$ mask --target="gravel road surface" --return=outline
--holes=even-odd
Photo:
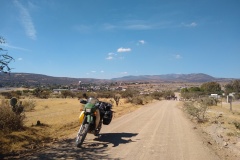
[[[26,155],[17,157],[23,159],[109,159],[144,160],[216,160],[220,159],[208,145],[204,141],[194,128],[193,124],[186,118],[178,106],[179,101],[160,101],[145,106],[135,111],[113,120],[110,125],[104,125],[101,131],[101,136],[97,138],[91,134],[88,134],[81,148],[75,148],[75,139],[76,133],[67,139],[60,142],[55,143],[51,146],[43,148],[36,153],[30,153]]]

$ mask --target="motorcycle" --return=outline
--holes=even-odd
[[[83,111],[80,113],[79,120],[81,124],[77,135],[76,142],[77,147],[81,147],[81,146],[83,142],[86,137],[87,133],[90,133],[96,135],[94,136],[98,136],[100,132],[103,123],[105,125],[111,124],[110,123],[112,119],[112,114],[113,112],[111,111],[112,105],[108,103],[99,101],[98,99],[94,98],[90,97],[92,98],[88,98],[88,100],[80,100],[80,103],[85,104],[84,107]],[[99,124],[98,124],[97,128],[95,128],[96,124],[95,125],[96,121],[97,109],[99,110],[100,118]]]

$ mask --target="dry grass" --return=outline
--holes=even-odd
[[[14,132],[8,135],[4,135],[0,131],[0,142],[2,146],[0,153],[8,153],[12,151],[16,151],[46,145],[53,141],[58,139],[62,139],[68,137],[73,134],[76,134],[79,126],[78,117],[80,113],[80,108],[82,108],[82,104],[80,104],[78,99],[30,99],[35,101],[35,106],[34,110],[29,112],[25,112],[26,119],[24,123],[25,125],[25,130],[20,132]],[[133,105],[125,102],[124,98],[120,100],[119,106],[115,105],[113,100],[109,99],[101,99],[102,101],[109,102],[113,104],[114,118],[120,117],[124,114],[132,111],[140,107],[139,106]],[[23,103],[25,101],[29,101],[29,99],[22,99]],[[38,120],[42,125],[36,125]]]

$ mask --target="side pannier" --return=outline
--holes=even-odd
[[[105,125],[109,125],[112,119],[113,115],[113,111],[110,109],[112,109],[112,105],[110,103],[102,102],[99,108],[102,110],[103,124]]]
[[[103,118],[103,124],[105,125],[109,125],[112,119],[113,115],[113,111],[106,111]]]

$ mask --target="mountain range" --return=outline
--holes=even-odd
[[[77,85],[80,81],[83,83],[107,83],[123,81],[126,82],[198,82],[202,83],[212,81],[229,81],[234,79],[232,78],[216,78],[206,74],[201,73],[187,74],[176,74],[154,75],[150,75],[130,76],[126,76],[118,78],[108,79],[104,79],[82,78],[78,78],[60,77],[56,77],[39,74],[25,73],[13,73],[7,74],[1,73],[0,76],[0,87],[9,86],[15,86],[26,85],[30,86],[43,85],[68,85],[72,84],[73,85]]]

